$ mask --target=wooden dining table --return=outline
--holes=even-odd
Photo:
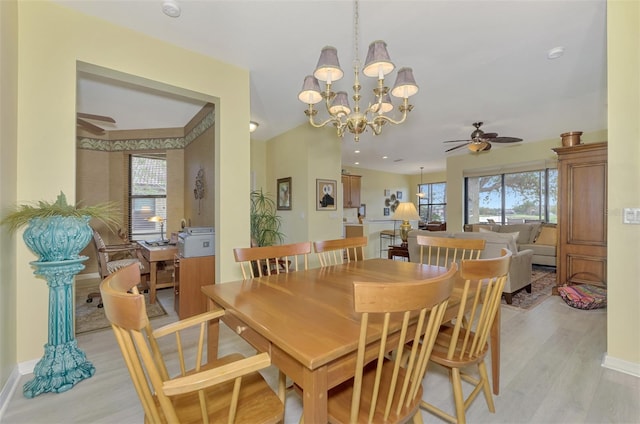
[[[357,345],[360,328],[360,316],[353,309],[353,281],[405,281],[432,278],[445,272],[446,268],[384,259],[370,259],[345,264],[288,273],[282,273],[256,278],[201,287],[208,300],[210,309],[226,309],[222,321],[259,351],[269,353],[273,365],[283,372],[302,389],[304,421],[310,423],[327,423],[327,394],[330,389],[354,376]],[[492,372],[494,393],[499,393],[499,346],[500,318],[498,313],[494,322],[491,335]],[[209,325],[207,354],[210,361],[218,356],[219,323],[215,322]],[[459,287],[462,282],[457,280],[444,320],[450,320],[457,314],[461,293]]]

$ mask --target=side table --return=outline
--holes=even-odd
[[[397,257],[406,258],[406,261],[409,261],[409,256],[408,245],[407,243],[403,243],[399,245],[391,245],[389,246],[388,255],[388,259],[394,259],[394,257]]]

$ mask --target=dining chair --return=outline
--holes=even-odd
[[[367,237],[354,237],[330,240],[318,241],[313,242],[313,246],[314,250],[318,255],[321,267],[341,264],[347,262],[364,260],[364,249],[367,245]]]
[[[271,362],[269,354],[262,353],[246,358],[239,354],[231,354],[202,365],[208,324],[224,315],[224,310],[211,311],[169,324],[155,330],[151,328],[146,312],[145,300],[136,287],[140,280],[140,271],[136,264],[132,264],[113,273],[103,280],[100,285],[106,317],[110,322],[145,414],[145,423],[276,423],[283,419],[285,407],[258,371],[269,366]],[[184,341],[191,338],[198,333],[197,350],[189,349]],[[193,361],[192,367],[188,368],[189,361]],[[164,355],[163,351],[172,353]]]
[[[458,263],[464,259],[479,259],[481,252],[484,250],[486,242],[484,239],[464,239],[418,235],[416,241],[419,248],[420,263],[422,264],[449,267],[452,262]]]
[[[459,276],[464,283],[461,288],[461,302],[455,319],[443,325],[436,339],[430,359],[434,363],[446,367],[449,371],[449,379],[452,384],[455,408],[455,415],[450,414],[424,400],[420,407],[452,423],[466,423],[465,412],[479,393],[483,392],[490,412],[495,412],[486,366],[484,361],[489,346],[487,342],[494,319],[500,307],[502,291],[506,281],[512,254],[508,249],[501,249],[502,257],[489,259],[461,260]],[[472,383],[473,389],[465,399],[461,380]],[[469,374],[468,368],[476,367],[478,376]]]
[[[100,278],[102,280],[115,271],[134,263],[138,264],[142,278],[142,284],[147,287],[150,270],[149,264],[144,258],[137,243],[127,243],[106,245],[103,238],[97,230],[93,229],[93,236],[92,238],[96,256]],[[86,303],[92,303],[95,298],[100,298],[100,292],[90,292],[87,296]],[[103,308],[103,303],[101,300],[96,307]],[[123,234],[119,230],[119,235]]]
[[[356,357],[354,377],[330,390],[328,396],[328,416],[331,423],[381,422],[388,423],[408,422],[411,418],[415,422],[421,422],[419,405],[422,397],[422,382],[426,372],[429,357],[452,292],[457,265],[453,264],[448,271],[437,277],[424,280],[400,282],[354,282],[354,311],[360,315],[360,332]],[[388,352],[398,348],[398,356],[389,357]],[[404,344],[412,340],[421,340],[423,343]],[[410,350],[407,355],[402,355],[405,348]],[[400,357],[407,357],[407,362],[401,361]],[[372,344],[372,339],[381,340]]]
[[[238,248],[234,248],[234,253],[235,261],[241,264],[243,279],[261,277],[265,275],[285,273],[302,269],[306,270],[308,267],[308,256],[311,252],[311,242],[302,242],[300,243],[260,247]]]

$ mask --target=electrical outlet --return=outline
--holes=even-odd
[[[640,208],[624,208],[623,211],[623,223],[626,224],[640,224]]]

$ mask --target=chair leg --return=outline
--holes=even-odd
[[[507,304],[511,305],[512,303],[512,293],[503,293]]]
[[[414,416],[413,419],[413,423],[416,424],[423,424],[422,416],[421,411],[419,408],[418,410]]]
[[[490,412],[495,413],[495,408],[489,383],[488,375],[486,365],[483,361],[478,364],[478,367],[481,379],[481,383],[483,387],[483,391],[487,404],[488,408]]]
[[[456,368],[451,368],[451,379],[453,390],[454,399],[457,422],[459,424],[466,424],[465,409],[465,403],[463,395],[462,386],[461,380],[460,369]]]

